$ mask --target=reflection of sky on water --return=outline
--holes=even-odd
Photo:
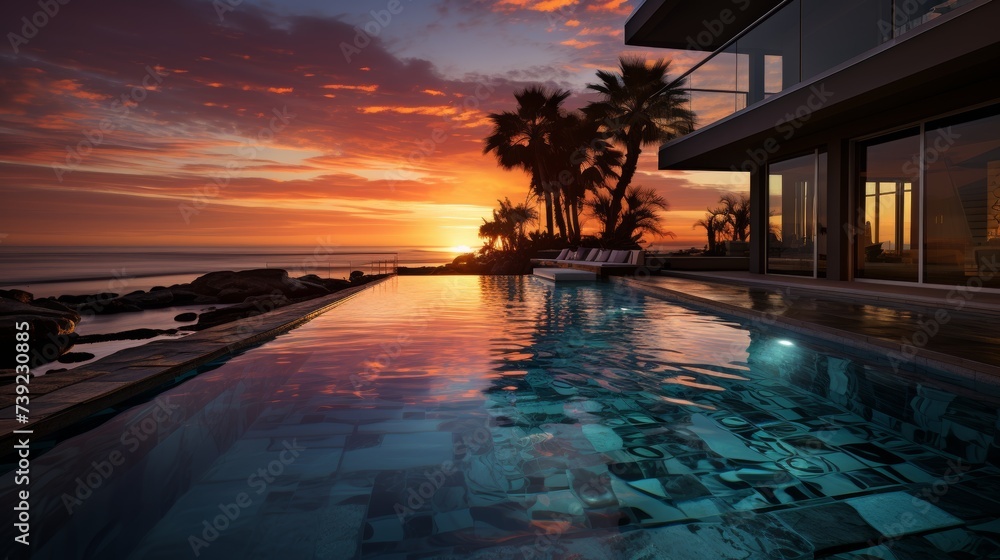
[[[401,278],[380,285],[306,325],[163,393],[161,400],[178,407],[167,420],[149,421],[156,404],[140,405],[34,459],[40,551],[62,557],[176,558],[191,553],[191,540],[243,491],[251,500],[199,557],[216,558],[283,556],[331,558],[419,553],[492,556],[535,550],[537,535],[553,537],[539,557],[634,557],[641,549],[688,559],[715,549],[720,557],[798,558],[833,546],[859,550],[892,531],[892,517],[915,507],[914,523],[904,528],[904,544],[929,555],[956,547],[976,554],[994,545],[985,522],[997,519],[1000,482],[994,438],[997,405],[933,383],[915,382],[809,343],[700,313],[609,285],[555,286],[533,278]],[[125,462],[68,516],[60,497],[77,491],[77,482],[114,451],[124,452]],[[279,461],[291,443],[303,449],[262,487],[252,474]],[[122,433],[149,424],[152,430],[143,445],[123,448]],[[931,501],[921,492],[947,476],[950,490]]]

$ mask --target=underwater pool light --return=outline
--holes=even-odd
[[[783,340],[778,340],[778,344],[789,347],[794,346],[794,344],[792,341],[785,339],[781,339]]]

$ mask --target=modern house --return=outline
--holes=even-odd
[[[708,52],[705,60],[683,76],[700,123],[694,132],[663,145],[659,152],[659,169],[734,171],[750,173],[752,212],[750,272],[848,280],[1000,288],[1000,1],[980,0],[645,0],[630,17],[625,28],[626,44]]]

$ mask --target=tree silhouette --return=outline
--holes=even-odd
[[[689,98],[682,81],[670,84],[667,74],[670,62],[661,59],[650,63],[640,57],[620,57],[619,72],[597,71],[599,83],[589,84],[588,88],[600,94],[602,99],[587,106],[583,110],[594,122],[599,122],[614,140],[624,147],[625,156],[618,179],[610,194],[604,225],[604,237],[618,238],[615,231],[620,222],[622,203],[636,171],[643,146],[656,145],[690,132],[694,129],[695,115],[686,107]]]

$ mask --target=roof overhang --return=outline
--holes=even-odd
[[[1000,36],[996,32],[996,21],[1000,21],[1000,1],[979,5],[941,24],[908,33],[815,78],[792,87],[760,103],[661,146],[659,152],[659,168],[675,170],[735,170],[759,147],[777,155],[804,138],[820,136],[849,122],[874,127],[888,118],[926,118],[973,104],[999,99]]]
[[[630,16],[625,25],[625,45],[691,50],[713,51],[779,4],[780,0],[647,0]]]

